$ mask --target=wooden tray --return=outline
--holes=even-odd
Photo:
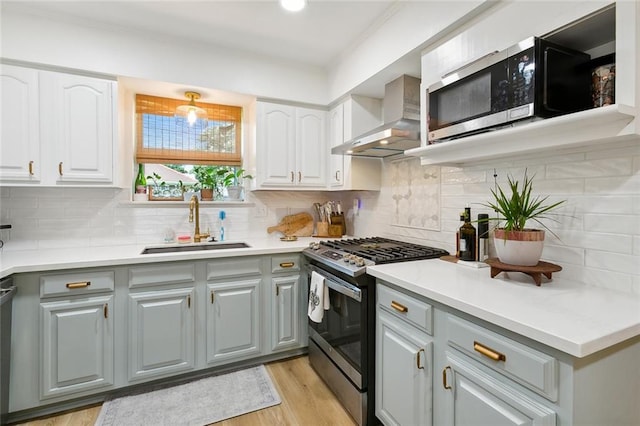
[[[510,265],[501,262],[496,258],[491,258],[484,261],[491,266],[491,277],[493,278],[500,273],[504,271],[521,272],[531,276],[537,286],[541,286],[541,277],[542,275],[551,280],[553,272],[557,272],[562,270],[561,266],[543,261],[539,261],[537,265],[533,266]]]

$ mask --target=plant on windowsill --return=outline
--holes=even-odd
[[[149,197],[149,201],[181,201],[184,199],[175,192],[177,192],[175,186],[172,187],[165,182],[159,174],[155,173],[146,177],[153,181],[153,185],[149,185],[149,189],[148,191]]]
[[[239,167],[234,170],[233,169],[229,169],[222,171],[222,185],[227,188],[228,198],[231,200],[243,200],[244,180],[247,179],[253,179],[252,175],[247,174],[245,169]]]
[[[211,201],[220,196],[221,175],[219,167],[213,166],[194,166],[194,173],[201,186],[201,199],[204,201]]]
[[[498,258],[502,263],[523,266],[536,266],[540,259],[544,243],[545,229],[556,235],[540,220],[544,219],[557,220],[550,216],[550,212],[563,204],[566,200],[549,204],[545,204],[549,196],[532,196],[532,182],[533,178],[529,178],[526,169],[521,183],[508,175],[508,194],[498,185],[497,189],[491,189],[494,201],[481,204],[496,211],[501,217],[487,219],[496,220],[504,225],[494,228],[494,242]],[[544,229],[535,229],[526,227],[529,221],[535,222],[543,227]]]

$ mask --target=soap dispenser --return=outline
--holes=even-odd
[[[219,241],[224,241],[225,237],[224,219],[226,218],[226,212],[221,210],[219,213],[219,220],[220,224],[219,233]]]

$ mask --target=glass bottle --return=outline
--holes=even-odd
[[[476,229],[470,222],[471,213],[469,207],[465,207],[464,219],[464,223],[459,230],[460,237],[459,238],[459,249],[460,253],[459,257],[461,260],[472,261],[476,261]]]
[[[135,180],[135,193],[138,194],[146,194],[147,192],[147,184],[145,175],[144,170],[144,166],[141,162],[138,166],[138,173]]]

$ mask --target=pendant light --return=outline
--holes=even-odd
[[[305,8],[307,1],[305,0],[280,0],[280,5],[286,10],[292,12],[296,12],[300,11]]]
[[[190,91],[185,92],[185,97],[189,98],[190,100],[188,104],[178,106],[176,111],[177,115],[186,116],[188,121],[189,125],[193,125],[197,118],[206,118],[206,110],[197,106],[194,101],[198,99],[202,96],[199,93]]]

